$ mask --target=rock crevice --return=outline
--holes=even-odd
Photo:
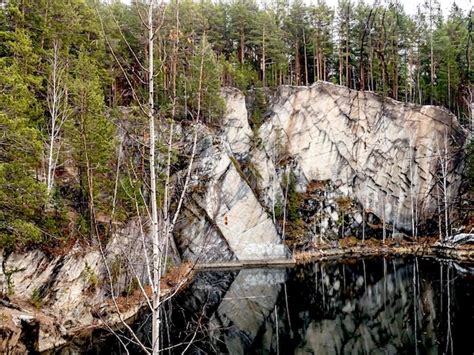
[[[311,181],[323,181],[342,182],[340,189],[350,196],[354,196],[364,209],[372,211],[379,217],[405,231],[413,229],[411,212],[415,203],[418,213],[418,223],[422,224],[436,213],[437,197],[433,192],[439,181],[439,164],[444,159],[449,159],[448,187],[447,195],[450,203],[457,198],[461,179],[463,146],[465,134],[454,115],[441,108],[432,106],[420,106],[403,103],[368,92],[359,92],[328,83],[318,82],[310,87],[281,87],[276,94],[270,108],[269,118],[260,129],[259,136],[268,157],[277,146],[278,154],[292,157],[301,172],[297,177],[299,186],[307,185]],[[282,191],[273,191],[271,177],[279,175],[277,169],[260,174],[267,180],[262,183],[269,195],[277,195]],[[258,162],[262,170],[268,170],[266,162]]]

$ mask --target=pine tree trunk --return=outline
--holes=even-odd
[[[339,61],[339,85],[343,85],[343,69],[342,56],[342,52],[340,46],[339,49],[338,53]]]
[[[346,60],[345,64],[346,68],[346,84],[349,88],[350,86],[350,78],[349,59],[349,19],[347,19],[347,25],[346,23],[347,28],[346,39],[346,54],[345,52]]]
[[[262,81],[264,88],[266,85],[266,60],[265,43],[266,39],[265,38],[265,28],[263,29],[262,38],[262,58],[261,62],[262,70]]]
[[[327,60],[324,56],[323,69],[322,67],[323,72],[323,76],[324,76],[323,80],[326,81],[327,81],[327,68],[326,70],[327,63],[326,65]]]
[[[372,91],[376,91],[374,90],[374,86],[373,67],[373,49],[371,46],[369,53],[369,70],[370,72],[369,77],[370,75],[369,82],[370,83],[369,90]]]
[[[307,55],[306,38],[304,28],[303,29],[303,38],[304,50],[304,54],[305,72],[305,85],[308,85],[308,70]]]
[[[397,40],[399,39],[395,39],[392,41],[392,45],[393,53],[392,51],[393,59],[393,79],[392,94],[394,99],[398,101],[398,89],[399,85],[398,80],[398,58],[397,60],[398,52],[398,44]]]
[[[243,29],[241,29],[240,38],[240,63],[243,64],[244,64],[245,48],[245,40],[244,33]]]
[[[295,73],[296,85],[300,85],[301,73],[301,69],[299,49],[299,42],[297,39],[295,46]]]
[[[313,69],[314,67],[313,74],[313,79],[315,82],[320,79],[319,70],[319,54],[317,50],[317,45],[316,40],[313,44]]]
[[[450,69],[449,52],[448,54],[448,61],[447,69],[448,83],[447,88],[448,104],[448,108],[451,108],[451,89],[450,91],[451,85],[451,80]]]

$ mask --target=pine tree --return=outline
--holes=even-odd
[[[239,63],[244,64],[247,57],[251,54],[247,53],[249,49],[248,47],[250,40],[249,35],[255,25],[256,17],[258,10],[257,3],[253,0],[236,0],[232,2],[229,10],[232,38],[235,43],[238,43],[237,48]]]
[[[181,78],[187,94],[189,98],[187,105],[187,110],[193,119],[197,119],[207,122],[214,122],[223,115],[224,103],[221,94],[221,83],[222,69],[215,54],[211,48],[206,35],[204,36],[194,52],[189,64],[190,66],[190,71],[187,76]],[[197,117],[198,114],[203,117]]]
[[[0,245],[9,247],[26,245],[32,243],[40,242],[44,236],[38,225],[45,200],[46,186],[40,181],[38,176],[41,159],[42,145],[40,132],[37,127],[37,123],[41,116],[40,106],[34,94],[36,88],[40,85],[41,79],[34,72],[39,59],[33,52],[31,39],[25,31],[19,29],[13,32],[4,32],[0,33],[7,56],[0,58],[0,132],[0,194]]]
[[[87,223],[79,227],[84,228],[83,233],[96,234],[96,214],[100,211],[106,212],[111,205],[110,201],[112,194],[112,189],[110,175],[113,170],[110,165],[114,146],[114,132],[112,123],[107,120],[105,113],[104,99],[99,70],[93,60],[84,51],[80,51],[72,73],[73,78],[70,87],[71,104],[75,109],[70,121],[68,121],[66,134],[71,146],[71,152],[78,170],[79,179],[78,194],[80,203],[79,208]]]
[[[437,83],[435,92],[433,94],[436,101],[456,112],[456,103],[460,101],[459,90],[461,86],[463,73],[466,69],[466,62],[465,51],[468,33],[465,18],[462,12],[454,3],[446,22],[434,32],[434,57],[439,58],[439,68],[437,76]]]
[[[313,6],[310,10],[310,19],[312,28],[313,40],[313,53],[314,81],[319,80],[328,81],[329,62],[333,49],[332,36],[332,24],[334,17],[333,11],[324,1],[318,1],[317,5]]]
[[[353,5],[351,0],[339,0],[336,14],[338,42],[339,80],[339,84],[352,87],[351,80],[351,70],[352,38],[351,34],[353,33],[353,13],[352,9]]]
[[[294,83],[295,85],[299,85],[303,83],[307,84],[306,78],[307,76],[307,63],[305,51],[307,55],[306,37],[310,32],[307,27],[307,15],[306,8],[301,0],[295,0],[291,5],[289,13],[284,22],[285,30],[287,35],[288,45],[293,53],[293,59],[292,57],[293,64],[290,70],[290,83]]]

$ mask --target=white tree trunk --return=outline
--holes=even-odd
[[[149,0],[148,9],[148,49],[149,53],[148,82],[148,101],[149,137],[150,145],[149,150],[150,186],[151,214],[151,229],[153,249],[152,251],[153,275],[153,282],[152,289],[153,293],[152,300],[152,354],[158,355],[160,347],[160,294],[161,262],[160,257],[161,251],[160,240],[158,230],[158,212],[156,190],[155,143],[154,100],[154,37],[153,18],[154,0]]]
[[[410,176],[410,201],[411,213],[412,235],[413,238],[417,239],[417,222],[418,224],[417,207],[418,202],[417,195],[417,191],[415,181],[415,162],[416,156],[415,158],[414,152],[415,146],[414,137],[410,136],[410,140],[409,144],[410,154],[409,170]]]
[[[447,132],[445,132],[443,140],[443,148],[439,148],[438,144],[438,158],[441,171],[440,181],[442,186],[443,201],[444,209],[444,229],[445,238],[449,238],[449,203],[448,180],[448,169],[449,165],[448,148],[448,143]]]
[[[59,44],[56,40],[53,44],[53,52],[51,60],[51,72],[48,80],[47,93],[47,102],[48,108],[51,118],[49,131],[47,153],[47,174],[46,178],[47,190],[47,196],[49,200],[54,184],[54,178],[57,161],[57,156],[60,148],[56,148],[57,140],[59,136],[61,128],[69,115],[67,89],[65,81],[65,67],[60,59]]]

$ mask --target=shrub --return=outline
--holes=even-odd
[[[7,225],[0,226],[0,230],[4,229],[3,232],[0,232],[0,246],[7,248],[12,248],[15,246],[24,246],[32,244],[40,244],[43,240],[44,235],[42,231],[34,224],[30,222],[20,219],[15,219]]]
[[[98,283],[98,279],[92,267],[86,262],[85,265],[83,273],[83,277],[84,277],[89,286],[89,289],[93,291],[97,287]]]
[[[31,298],[31,302],[36,309],[39,310],[41,307],[43,303],[43,298],[39,289],[37,288],[35,288],[32,292]]]

